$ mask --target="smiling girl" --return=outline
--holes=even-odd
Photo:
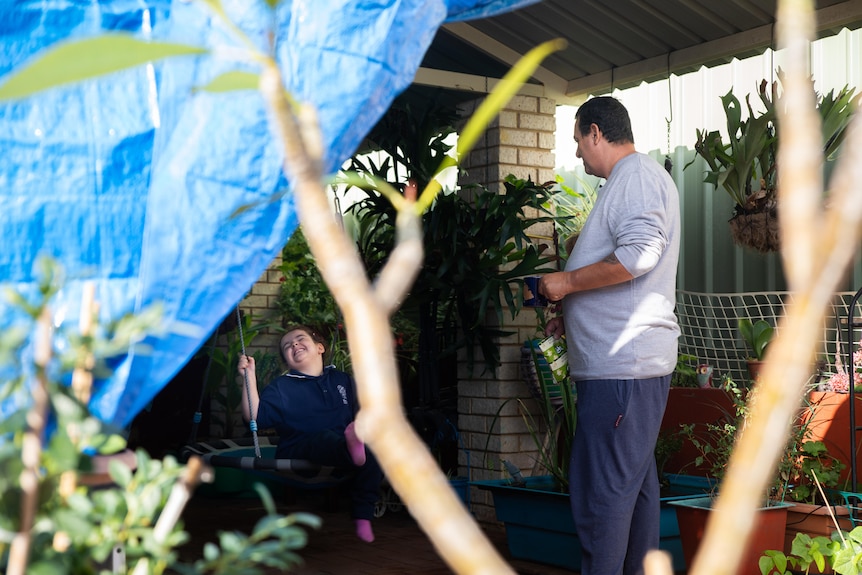
[[[258,393],[254,357],[240,355],[238,367],[239,374],[248,376],[250,401],[243,401],[243,415],[246,420],[255,419],[259,429],[274,428],[279,437],[276,458],[306,459],[322,465],[357,468],[351,485],[352,515],[355,521],[357,536],[370,543],[374,538],[370,522],[379,493],[383,472],[354,431],[354,418],[358,408],[354,380],[347,374],[330,365],[324,366],[325,346],[321,337],[308,326],[290,326],[280,340],[281,355],[290,370],[278,377]]]

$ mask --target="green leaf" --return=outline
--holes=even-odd
[[[56,523],[57,530],[72,534],[85,534],[90,532],[94,528],[86,518],[86,517],[71,509],[58,509],[54,514],[54,519]]]
[[[203,552],[204,558],[208,561],[215,561],[219,558],[220,554],[220,548],[216,545],[211,542],[207,542],[204,546]]]
[[[253,486],[255,491],[257,492],[262,502],[267,513],[271,515],[276,513],[276,507],[273,499],[268,489],[263,483],[255,482]]]
[[[45,560],[32,563],[27,568],[28,575],[55,575],[58,573],[62,573],[67,571],[66,567],[62,562],[55,560]]]
[[[317,516],[312,514],[301,512],[296,513],[291,513],[288,517],[294,524],[303,525],[315,529],[319,529],[322,525],[322,520]]]
[[[124,488],[128,486],[132,479],[132,472],[129,467],[117,461],[110,461],[109,466],[109,474],[112,480],[119,486]]]
[[[774,329],[769,323],[764,320],[759,320],[753,323],[749,318],[740,318],[738,321],[738,329],[749,348],[752,350],[754,358],[759,360],[763,359],[767,346],[771,340],[774,333]]]
[[[99,447],[99,452],[103,454],[111,454],[118,453],[126,447],[127,443],[125,438],[120,435],[110,435]]]
[[[239,71],[232,71],[220,75],[204,86],[196,89],[198,90],[215,93],[243,90],[257,90],[259,85],[260,75],[256,73]]]
[[[207,53],[204,48],[183,44],[141,41],[129,35],[114,34],[61,44],[51,49],[11,76],[0,88],[0,100],[20,98],[54,87],[84,80],[131,68],[145,63],[169,57]]]
[[[236,553],[241,553],[247,541],[246,539],[235,532],[221,532],[219,535],[220,546],[225,552]]]

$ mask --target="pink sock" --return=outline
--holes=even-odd
[[[371,543],[375,539],[370,520],[364,519],[356,519],[355,521],[356,533],[357,537],[366,542]]]
[[[355,433],[355,422],[351,422],[346,428],[344,433],[349,453],[353,462],[357,466],[361,466],[365,464],[366,458],[365,446]]]

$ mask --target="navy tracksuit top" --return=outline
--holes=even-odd
[[[291,457],[290,449],[293,444],[302,440],[305,435],[331,429],[340,434],[353,419],[358,409],[354,381],[349,375],[328,365],[320,376],[309,376],[293,370],[277,378],[261,391],[257,420],[260,429],[274,428],[279,436],[277,457]]]

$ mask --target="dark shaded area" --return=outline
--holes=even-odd
[[[208,357],[199,354],[193,357],[163,389],[158,393],[149,406],[138,414],[132,423],[128,440],[129,449],[142,448],[155,458],[161,458],[168,454],[177,455],[185,444],[189,442],[194,414],[198,407]],[[203,401],[202,417],[199,428],[203,434],[209,429],[210,419],[209,401]]]

